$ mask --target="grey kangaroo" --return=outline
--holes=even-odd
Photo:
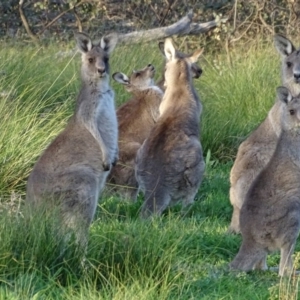
[[[274,154],[267,165],[260,173],[251,186],[246,195],[244,204],[241,210],[240,225],[243,241],[238,253],[230,265],[231,269],[236,269],[244,271],[249,271],[253,269],[266,269],[266,258],[268,253],[275,250],[280,249],[281,253],[279,272],[280,276],[291,273],[293,268],[292,256],[296,242],[300,227],[300,142],[300,96],[293,97],[289,90],[285,87],[280,87],[277,89],[278,99],[282,104],[281,133]]]
[[[159,116],[159,106],[162,100],[163,92],[154,83],[155,68],[150,64],[141,70],[133,71],[129,77],[121,72],[113,74],[113,79],[124,85],[125,89],[132,94],[132,98],[117,109],[119,140],[119,160],[116,166],[113,167],[107,182],[111,183],[115,192],[125,199],[135,201],[137,197],[138,185],[135,176],[134,167],[134,163],[137,151],[148,136]]]
[[[145,200],[141,212],[141,216],[146,218],[154,214],[159,215],[165,210],[167,206],[180,200],[183,200],[183,206],[193,203],[196,194],[201,183],[205,167],[203,157],[201,144],[199,140],[201,104],[193,85],[191,66],[198,58],[201,54],[203,50],[198,50],[191,56],[183,58],[178,56],[171,39],[165,39],[164,49],[167,60],[165,75],[165,80],[166,90],[159,108],[160,116],[157,122],[151,131],[149,136],[138,151],[136,159],[136,177],[139,184],[139,189],[145,194]]]
[[[117,36],[113,34],[105,36],[98,42],[93,42],[87,34],[77,32],[75,36],[78,48],[82,54],[81,78],[82,86],[78,96],[75,112],[65,128],[46,149],[35,165],[28,179],[26,200],[31,205],[35,206],[46,201],[53,201],[54,205],[59,206],[61,215],[66,228],[74,229],[79,243],[86,244],[87,232],[95,212],[98,200],[111,167],[118,160],[118,132],[114,101],[114,93],[109,84],[109,57],[117,42]]]
[[[276,146],[281,130],[281,123],[280,119],[282,106],[282,101],[277,101],[270,110],[265,120],[250,135],[239,147],[235,161],[230,173],[230,201],[233,206],[233,211],[231,223],[227,232],[240,233],[239,219],[240,217],[240,210],[243,204],[247,192],[253,181],[259,173],[266,165],[269,161],[275,150]],[[282,84],[287,87],[294,96],[300,94],[300,50],[296,50],[292,42],[283,36],[278,35],[274,37],[275,47],[281,55],[282,61]]]

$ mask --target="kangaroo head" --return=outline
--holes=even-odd
[[[190,82],[192,75],[192,65],[196,62],[203,51],[203,49],[199,49],[195,51],[192,55],[185,57],[181,57],[177,50],[175,48],[171,39],[167,38],[164,44],[164,51],[167,61],[165,71],[165,82],[166,86],[172,85],[176,85],[179,83],[178,79],[182,79],[186,80]]]
[[[282,101],[284,105],[283,116],[282,118],[283,124],[282,124],[285,130],[290,130],[295,129],[300,130],[300,95],[296,96],[292,95],[288,88],[282,86],[277,88],[277,96],[278,100]]]
[[[82,76],[84,81],[91,82],[98,82],[104,79],[108,80],[109,76],[109,57],[111,53],[115,47],[117,43],[117,34],[110,34],[103,37],[98,41],[92,41],[88,35],[84,33],[76,33],[75,38],[77,42],[77,46],[79,50],[82,54]]]
[[[119,72],[113,74],[112,76],[114,80],[124,85],[126,89],[128,92],[139,91],[144,90],[154,85],[154,81],[153,78],[155,74],[155,69],[153,65],[152,64],[148,64],[145,68],[142,69],[137,71],[133,71],[129,77],[123,73]]]
[[[281,55],[282,59],[282,76],[283,84],[289,87],[290,91],[295,95],[298,95],[300,92],[300,49],[297,50],[293,44],[290,40],[280,35],[275,35],[274,40],[275,46],[277,50]]]
[[[200,55],[199,55],[197,59],[194,63],[193,62],[191,66],[192,76],[194,78],[199,78],[202,74],[202,69],[197,63],[198,59]],[[191,57],[194,54],[188,54],[181,52],[177,50],[176,49],[176,53],[178,57],[183,58]],[[164,42],[159,42],[158,46],[162,54],[165,56],[164,47]]]

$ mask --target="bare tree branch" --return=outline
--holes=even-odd
[[[19,11],[21,20],[27,33],[30,38],[36,42],[38,41],[38,39],[36,35],[32,32],[27,20],[26,16],[23,10],[23,8],[24,0],[20,0],[19,3]]]
[[[75,10],[75,8],[87,2],[84,0],[79,2],[78,3],[66,10],[61,13],[53,19],[53,20],[43,27],[43,29],[37,34],[39,35],[43,33],[46,29],[52,25],[65,14],[69,12],[70,11]],[[23,0],[19,0],[21,1]],[[75,16],[76,18],[76,15]]]
[[[83,30],[82,22],[81,22],[80,18],[77,13],[75,6],[73,11],[75,16],[78,29],[79,32],[82,32]]]
[[[78,20],[76,13],[76,7],[77,7],[88,1],[84,0],[83,0],[75,4],[75,5],[68,9],[64,11],[57,16],[50,22],[45,26],[36,34],[33,33],[30,27],[25,14],[23,10],[24,0],[19,0],[19,11],[22,22],[27,33],[30,38],[36,42],[38,41],[38,36],[43,33],[46,29],[52,25],[65,14],[69,12],[70,11],[74,11],[75,17],[77,18],[77,22]],[[80,20],[79,21],[79,29],[82,28]]]
[[[273,36],[275,32],[274,31],[272,27],[267,24],[261,15],[261,13],[259,13],[259,18],[261,22],[268,31],[269,31]]]
[[[160,24],[161,26],[164,22],[166,18],[172,7],[173,7],[177,4],[178,0],[176,0],[172,2],[166,1],[168,6],[164,15],[160,22]]]

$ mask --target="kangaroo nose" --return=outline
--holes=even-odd
[[[101,75],[105,73],[105,68],[98,68],[97,70],[100,75],[101,73]]]
[[[151,70],[152,71],[154,71],[155,68],[154,67],[152,64],[148,64],[147,68]]]
[[[198,78],[202,75],[202,71],[203,72],[201,68],[197,68],[196,70],[196,68],[192,68],[192,76],[197,79]]]
[[[294,78],[296,79],[300,79],[300,73],[294,73]]]

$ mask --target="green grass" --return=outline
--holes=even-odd
[[[227,160],[231,158],[235,155],[237,148],[240,143],[266,116],[268,111],[274,102],[276,93],[275,88],[280,85],[280,58],[272,44],[267,47],[257,50],[248,50],[246,54],[238,50],[234,50],[231,65],[223,55],[219,57],[205,57],[203,76],[199,79],[199,92],[202,97],[204,105],[204,110],[202,120],[202,141],[205,152],[210,148],[213,155],[223,160]]]
[[[0,50],[0,211],[0,299],[190,299],[298,299],[298,278],[281,280],[273,272],[229,273],[226,267],[237,252],[241,241],[241,237],[226,234],[232,211],[228,198],[229,184],[229,172],[239,143],[263,120],[274,101],[275,89],[280,83],[280,60],[272,44],[245,51],[234,50],[231,54],[231,63],[223,52],[218,55],[205,54],[199,63],[203,68],[203,76],[195,84],[203,102],[202,129],[201,139],[207,162],[206,174],[193,206],[186,216],[181,216],[179,204],[169,209],[162,217],[149,221],[139,220],[138,213],[143,200],[141,195],[135,204],[125,203],[114,197],[103,197],[90,230],[89,242],[84,267],[81,263],[82,257],[71,239],[63,256],[60,249],[66,246],[64,240],[56,234],[59,225],[54,213],[48,212],[29,219],[25,216],[23,207],[26,181],[33,165],[43,150],[62,129],[73,112],[75,98],[79,89],[79,74],[80,58],[79,54],[57,55],[58,51],[69,51],[74,45],[53,45],[38,48],[3,44]],[[157,67],[158,79],[164,62],[157,45],[118,47],[111,58],[111,73],[118,71],[127,73],[151,63]],[[118,106],[130,97],[118,83],[112,82]],[[273,254],[268,259],[269,266],[278,266],[279,254]],[[296,251],[296,265],[300,264]]]
[[[96,217],[90,229],[89,245],[86,257],[85,267],[81,269],[81,255],[77,253],[75,245],[70,243],[63,258],[60,257],[60,247],[62,240],[54,234],[57,230],[54,216],[50,214],[36,216],[30,220],[15,212],[4,210],[0,222],[1,241],[0,248],[0,299],[268,299],[271,295],[275,299],[282,290],[282,284],[274,272],[230,273],[227,269],[227,265],[237,251],[242,238],[225,234],[230,218],[231,209],[228,200],[228,173],[232,164],[225,164],[208,168],[203,184],[197,196],[196,201],[188,216],[182,217],[180,213],[180,205],[171,208],[163,216],[152,221],[142,221],[137,217],[141,201],[134,204],[121,202],[117,199],[109,198],[99,204]],[[278,255],[276,254],[269,258],[269,266],[278,265]],[[290,291],[295,293],[295,288]]]

